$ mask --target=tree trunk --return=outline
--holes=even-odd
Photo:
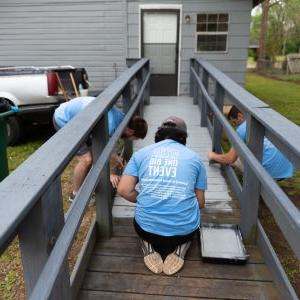
[[[267,63],[266,58],[266,42],[268,27],[268,15],[270,3],[270,0],[266,0],[262,2],[262,11],[261,28],[259,44],[259,50],[258,54],[257,69],[262,72],[265,68]]]

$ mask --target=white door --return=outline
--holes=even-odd
[[[177,85],[178,41],[178,11],[143,11],[142,34],[142,56],[150,59],[151,73],[152,73],[151,80],[151,90],[153,95],[177,95]]]

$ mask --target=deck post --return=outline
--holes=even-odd
[[[128,84],[123,91],[123,109],[124,113],[127,113],[130,107],[132,102],[131,85],[129,82]],[[124,142],[124,158],[127,162],[133,153],[133,143],[131,140],[127,139],[125,139]]]
[[[145,88],[145,105],[149,105],[150,103],[150,80],[149,80]],[[146,72],[145,77],[145,79],[150,72],[150,61],[148,61],[144,68]]]
[[[138,95],[142,86],[144,77],[144,72],[143,74],[142,70],[137,73],[137,78],[136,76],[137,82],[136,84],[137,88],[137,93]],[[138,113],[140,117],[143,117],[144,113],[143,114],[144,110],[144,92],[142,98],[142,99],[139,104],[138,109]]]
[[[111,207],[112,197],[110,179],[110,174],[109,159],[101,173],[100,179],[98,184],[95,189],[96,205],[96,219],[98,232],[102,238],[110,238],[112,234],[112,211]],[[96,161],[99,156],[107,143],[109,138],[108,133],[108,114],[106,113],[101,119],[95,127],[93,131],[93,136],[98,138],[93,138],[92,148],[93,154],[93,160]]]
[[[19,231],[19,235],[20,247],[22,258],[25,286],[26,294],[26,298],[29,298],[48,258],[64,225],[64,216],[62,200],[62,194],[60,177],[57,177],[56,179],[33,208],[21,225]],[[67,259],[62,266],[60,273],[53,288],[50,299],[71,299],[70,279]]]
[[[195,105],[199,104],[199,100],[200,88],[197,83],[195,79],[194,78],[193,89],[193,104]],[[194,65],[194,69],[197,75],[199,76],[200,67],[199,63],[195,61]]]
[[[214,114],[213,119],[213,132],[212,147],[212,151],[213,151],[217,153],[222,153],[221,145],[222,135],[222,128],[221,124]],[[224,99],[225,91],[224,93],[224,88],[217,82],[216,81],[215,92],[215,103],[220,111],[223,112]]]
[[[256,244],[257,240],[257,227],[258,209],[260,196],[260,192],[261,186],[259,180],[254,173],[250,168],[247,163],[244,163],[243,188],[242,192],[241,205],[241,228],[244,239],[247,244]],[[264,135],[264,127],[256,120],[253,117],[249,116],[247,118],[247,144],[249,148],[255,156],[261,163],[262,160],[262,155]]]
[[[191,69],[194,67],[195,63],[195,59],[191,58],[193,59],[190,59],[190,97],[193,97],[194,99],[194,86],[195,84],[193,76]]]
[[[201,115],[200,126],[203,127],[207,127],[207,103],[205,98],[204,93],[202,93],[200,101],[201,105],[200,104],[201,110]],[[204,69],[202,71],[202,82],[206,90],[207,90],[208,86],[208,82],[209,76],[208,72]]]

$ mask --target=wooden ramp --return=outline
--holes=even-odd
[[[94,249],[78,299],[198,299],[280,299],[279,294],[257,248],[248,246],[247,250],[250,257],[246,265],[215,264],[202,262],[200,256],[199,241],[195,238],[187,255],[184,268],[177,274],[170,276],[153,274],[144,266],[138,238],[133,228],[132,219],[134,212],[134,205],[116,196],[113,209],[114,224],[112,240],[104,241],[98,241]],[[208,190],[206,194],[206,208],[201,211],[202,222],[227,223],[239,223],[239,210],[237,202],[231,197],[227,186],[218,166],[208,166],[207,153],[211,148],[211,141],[207,129],[200,127],[199,112],[197,106],[192,105],[192,99],[188,97],[152,97],[150,106],[145,107],[145,117],[149,125],[149,133],[143,141],[136,142],[134,146],[135,150],[153,143],[155,131],[163,119],[171,115],[182,117],[187,123],[189,136],[187,146],[200,155],[207,168],[208,180]]]

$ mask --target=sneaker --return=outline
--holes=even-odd
[[[148,242],[144,240],[141,240],[141,245],[144,256],[144,262],[147,268],[154,273],[157,274],[161,273],[163,269],[163,261],[159,253],[154,250],[152,245]]]
[[[88,206],[91,207],[95,206],[96,204],[96,197],[95,193],[93,193],[90,199]]]
[[[72,192],[71,192],[69,196],[68,200],[71,204],[73,202],[76,196],[76,193]]]
[[[163,267],[163,272],[167,275],[172,275],[176,273],[183,267],[184,263],[184,258],[190,246],[191,242],[189,241],[185,243],[177,246],[174,252],[173,252],[167,256],[164,262]]]

